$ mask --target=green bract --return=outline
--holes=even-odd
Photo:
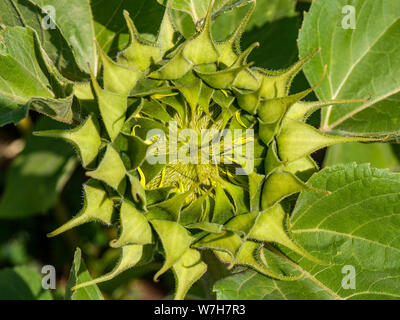
[[[258,42],[241,52],[239,47],[240,37],[254,8],[254,3],[238,29],[224,43],[212,40],[211,32],[213,0],[209,8],[196,33],[187,39],[177,36],[167,5],[157,40],[153,43],[141,37],[127,13],[125,17],[130,33],[130,43],[115,62],[98,48],[102,63],[102,75],[96,78],[92,72],[91,88],[84,84],[75,88],[75,94],[82,102],[82,123],[70,131],[45,131],[37,134],[49,137],[63,138],[75,146],[90,179],[85,186],[85,203],[81,212],[68,223],[48,235],[53,236],[89,221],[99,221],[107,225],[120,224],[120,237],[110,242],[110,246],[121,250],[120,261],[113,271],[95,280],[74,286],[78,288],[110,279],[127,269],[150,261],[155,253],[160,252],[166,257],[163,266],[154,276],[155,280],[171,268],[176,278],[175,299],[183,299],[189,288],[205,273],[207,266],[202,260],[200,250],[209,249],[231,268],[240,266],[253,269],[272,278],[287,280],[298,279],[301,275],[281,274],[272,268],[268,260],[275,253],[266,256],[263,249],[266,243],[279,244],[319,264],[324,264],[293,241],[285,223],[287,216],[281,201],[301,191],[329,193],[306,185],[304,179],[319,168],[309,155],[322,148],[343,142],[368,141],[372,139],[326,135],[306,123],[308,116],[321,107],[350,101],[301,102],[314,88],[290,96],[289,91],[293,79],[318,50],[286,70],[274,71],[257,68],[246,60]],[[216,134],[206,137],[211,143],[205,156],[214,159],[231,154],[232,162],[227,164],[217,161],[206,163],[181,161],[199,143],[195,138],[182,141],[175,137],[189,128],[202,136],[205,128]],[[221,130],[234,135],[233,152],[227,147],[215,148],[214,139]],[[254,161],[254,170],[243,175],[237,173],[240,168],[244,169],[249,161]],[[166,159],[165,163],[147,161],[147,154]],[[251,157],[243,150],[251,142],[255,148]],[[149,133],[156,128],[159,134],[149,137]],[[254,130],[254,137],[247,136],[250,129]],[[120,219],[112,218],[116,212]],[[179,153],[173,146],[180,146]],[[90,101],[96,101],[96,109]]]

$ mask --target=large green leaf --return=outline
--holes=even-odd
[[[24,266],[20,266],[13,268],[8,268],[0,270],[0,300],[52,300],[52,296],[49,290],[42,289],[42,275],[33,268]]]
[[[73,79],[82,78],[84,74],[79,67],[72,47],[67,38],[64,37],[63,30],[58,26],[46,29],[41,25],[50,22],[46,17],[47,13],[43,12],[41,8],[30,0],[5,0],[0,3],[0,22],[7,27],[19,26],[24,27],[30,27],[35,30],[40,41],[47,54],[54,62],[59,70],[65,75]],[[57,11],[55,11],[56,17],[57,20]],[[86,63],[83,69],[86,69]]]
[[[331,264],[325,265],[318,265],[287,252],[288,256],[298,263],[286,262],[293,268],[304,272],[304,276],[299,280],[291,282],[273,280],[251,272],[232,276],[218,283],[215,288],[220,299],[250,298],[255,299],[400,299],[400,243],[399,239],[400,223],[400,180],[398,176],[385,170],[375,169],[367,165],[351,164],[325,169],[312,177],[309,183],[312,187],[329,190],[331,194],[327,195],[305,192],[300,195],[290,222],[292,234],[295,240],[313,255]],[[347,268],[355,268],[355,289],[342,286],[342,282],[346,283]]]
[[[391,145],[382,143],[371,144],[355,143],[349,143],[334,146],[328,148],[324,161],[324,166],[332,166],[338,164],[342,164],[355,162],[359,164],[366,163],[370,163],[374,167],[383,169],[387,168],[398,171],[400,168],[400,163]]]
[[[66,293],[66,300],[104,300],[102,295],[96,284],[88,286],[72,291],[71,288],[81,283],[87,282],[92,280],[92,279],[89,273],[81,256],[81,251],[78,247],[75,252],[73,263],[70,273],[70,276],[67,284]]]
[[[299,44],[300,56],[305,56],[320,46],[322,50],[319,57],[312,60],[305,68],[305,73],[309,81],[314,84],[322,75],[325,63],[328,67],[327,79],[315,90],[320,100],[340,99],[347,98],[354,99],[371,97],[371,99],[362,103],[330,107],[323,112],[322,127],[324,131],[334,130],[348,134],[383,135],[398,135],[400,126],[400,68],[399,49],[400,43],[396,39],[400,39],[400,2],[396,0],[332,0],[328,1],[318,0],[312,2],[311,10],[306,14],[299,38]],[[346,23],[346,14],[342,13],[343,7],[350,4],[354,6],[356,15],[356,29],[343,29],[342,20]]]
[[[289,17],[292,17],[296,15],[295,9],[296,5],[296,1],[290,0],[257,0],[255,10],[253,14],[250,19],[249,23],[246,28],[249,32],[255,27],[261,27],[267,22],[271,22],[275,21]],[[281,36],[285,34],[284,32],[281,32]]]
[[[29,0],[38,6],[42,9],[47,6],[52,6],[55,11],[55,24],[61,32],[69,46],[71,46],[79,67],[87,73],[89,72],[89,65],[93,70],[97,70],[97,54],[94,42],[95,34],[90,4],[90,0]]]
[[[11,122],[17,123],[26,116],[29,108],[39,111],[61,121],[68,122],[72,122],[74,117],[72,110],[72,84],[61,77],[43,52],[37,39],[36,34],[32,29],[19,27],[8,27],[0,33],[0,126]]]
[[[4,44],[2,48],[0,44],[0,126],[12,122],[16,123],[25,117],[27,112],[29,99],[33,96],[37,97],[52,98],[53,94],[48,88],[50,83],[41,68],[36,58],[35,49],[35,39],[32,31],[21,28],[12,28],[1,34],[0,35]]]
[[[0,200],[0,218],[22,218],[35,214],[45,212],[55,204],[58,194],[71,174],[77,163],[73,150],[66,142],[54,139],[31,136],[27,141],[25,149],[14,161],[7,174],[5,190]],[[56,128],[65,128],[65,125],[60,124],[47,118],[41,118],[34,129],[38,130],[51,127]]]

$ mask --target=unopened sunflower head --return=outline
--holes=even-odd
[[[314,88],[290,96],[289,90],[294,77],[317,51],[285,70],[274,71],[253,67],[247,58],[258,42],[242,52],[238,46],[241,35],[254,8],[254,3],[235,32],[223,42],[214,41],[211,32],[213,1],[211,1],[206,15],[198,25],[198,31],[189,38],[178,37],[167,5],[156,42],[149,42],[141,37],[127,13],[125,17],[130,33],[130,43],[114,62],[99,48],[102,65],[101,76],[97,78],[92,74],[90,88],[76,85],[76,97],[82,100],[82,122],[72,130],[39,132],[38,135],[63,138],[75,146],[90,179],[84,187],[85,202],[81,213],[49,235],[54,236],[89,221],[99,221],[107,225],[120,224],[120,237],[110,242],[110,247],[121,249],[121,258],[113,271],[93,281],[79,284],[76,288],[107,280],[132,267],[150,262],[156,252],[160,252],[165,258],[163,266],[154,276],[155,280],[169,269],[174,272],[176,279],[175,299],[182,299],[190,287],[206,272],[207,266],[202,260],[201,250],[211,249],[220,260],[232,267],[239,266],[252,268],[265,275],[278,279],[293,280],[299,277],[274,270],[268,260],[276,255],[267,244],[272,243],[282,245],[315,262],[322,264],[292,240],[286,224],[287,215],[281,204],[282,200],[300,191],[329,192],[310,188],[300,177],[319,169],[309,154],[332,144],[363,140],[359,138],[330,136],[305,123],[308,116],[316,110],[327,105],[344,103],[344,101],[301,102]],[[113,217],[116,212],[119,217],[116,222]]]

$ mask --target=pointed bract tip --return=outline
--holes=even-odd
[[[85,174],[86,176],[91,177],[94,175],[92,173],[95,171],[86,171]]]
[[[118,244],[118,239],[114,239],[109,242],[109,246],[113,248],[119,248],[122,246]]]
[[[90,73],[91,72],[92,74],[92,70],[93,71],[91,67],[90,62],[87,61],[86,63],[88,67]]]
[[[229,270],[232,270],[233,269],[235,265],[235,261],[231,260],[233,261],[226,267],[228,271]]]
[[[70,288],[72,289],[69,290],[74,291],[75,291],[85,286],[83,284],[79,284],[77,285],[76,285]]]
[[[55,237],[68,230],[63,230],[61,226],[60,228],[58,228],[51,232],[46,234],[46,237],[51,238]]]
[[[71,291],[73,291],[89,286],[94,285],[96,284],[104,281],[104,277],[100,277],[89,281],[84,282],[76,285],[71,288]]]
[[[309,54],[309,55],[304,58],[306,58],[310,59],[320,52],[322,49],[323,48],[319,47],[318,48],[311,52],[311,54]]]

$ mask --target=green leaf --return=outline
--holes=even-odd
[[[138,70],[129,68],[123,65],[120,65],[110,58],[98,45],[99,51],[101,57],[101,61],[103,66],[103,85],[105,90],[112,92],[121,94],[126,95],[134,88],[138,80],[143,74]]]
[[[183,76],[192,68],[192,64],[183,56],[183,51],[184,47],[182,46],[177,52],[175,56],[160,68],[149,75],[149,77],[156,79],[177,79]]]
[[[305,123],[289,119],[285,120],[277,139],[278,147],[280,158],[284,161],[291,162],[302,158],[324,147],[351,142],[364,142],[375,141],[373,139],[358,137],[344,137],[324,134],[317,129]]]
[[[5,189],[0,201],[0,218],[21,218],[40,213],[44,213],[54,205],[57,199],[58,194],[62,189],[72,173],[77,164],[73,149],[66,143],[60,140],[32,136],[28,138],[24,151],[13,161],[12,165],[7,174]],[[51,127],[65,128],[66,126],[43,117],[38,122],[35,128],[38,130]]]
[[[5,0],[0,3],[0,22],[6,26],[11,27],[16,26],[29,27],[36,31],[39,40],[47,54],[63,74],[72,79],[79,79],[86,76],[79,67],[75,54],[72,48],[72,43],[69,43],[68,38],[63,34],[63,30],[58,26],[46,29],[42,27],[42,22],[47,25],[51,22],[48,16],[38,5],[39,1],[21,0]],[[88,65],[83,65],[84,70]],[[57,11],[55,11],[57,21]]]
[[[8,28],[4,31],[0,32],[0,38],[4,43],[4,47],[0,49],[0,126],[12,122],[16,124],[26,116],[31,98],[36,97],[46,99],[50,99],[54,98],[54,93],[49,89],[50,82],[46,75],[47,70],[43,69],[41,62],[41,58],[37,53],[37,43],[33,30],[18,27]]]
[[[142,165],[145,160],[147,151],[149,147],[143,140],[136,136],[128,135],[120,135],[115,142],[116,147],[122,154],[128,156],[123,159],[126,161],[126,167],[131,171],[135,170]]]
[[[207,265],[201,260],[201,256],[199,252],[193,249],[188,249],[182,256],[177,263],[173,264],[173,271],[176,278],[175,300],[183,300],[187,292],[194,283],[205,273],[207,269]]]
[[[169,3],[170,7],[176,10],[182,11],[190,15],[195,23],[205,16],[207,11],[208,6],[210,2],[210,0],[203,1],[199,0],[173,0]],[[169,1],[162,1],[158,0],[159,2],[163,2],[167,3]]]
[[[291,0],[215,0],[212,11],[214,23],[213,28],[213,34],[217,40],[222,40],[236,29],[240,23],[249,7],[256,3],[256,8],[246,28],[249,32],[255,27],[260,27],[268,21],[271,22],[286,17],[290,17],[295,15],[295,1]],[[199,0],[170,0],[169,3],[165,0],[158,0],[160,3],[167,4],[173,9],[186,14],[184,15],[174,15],[175,18],[185,19],[189,16],[192,23],[195,24],[206,16],[209,1]],[[185,27],[187,28],[191,25],[186,21]],[[182,21],[175,21],[178,26]]]
[[[165,254],[165,260],[164,264],[160,270],[154,275],[154,280],[157,280],[159,276],[166,272],[170,268],[174,265],[189,248],[193,240],[193,239],[187,230],[177,222],[162,220],[152,220],[151,223],[159,236],[163,246]]]
[[[340,164],[345,164],[355,162],[359,164],[368,163],[377,168],[388,168],[392,170],[400,170],[400,164],[398,159],[390,144],[372,144],[352,143],[339,145],[328,148],[324,162],[324,167]]]
[[[75,120],[76,115],[72,107],[72,98],[73,84],[61,76],[40,45],[37,35],[32,29],[19,27],[8,27],[4,30],[0,31],[0,41],[4,42],[0,50],[0,126],[12,122],[16,124],[26,116],[29,108],[45,114],[59,121],[71,123]]]
[[[213,215],[212,220],[212,222],[219,223],[224,223],[235,214],[233,212],[234,208],[232,204],[224,190],[218,183],[215,188],[215,202]]]
[[[291,300],[289,299],[302,300],[331,299],[333,297],[324,292],[310,280],[306,280],[304,278],[295,282],[273,280],[261,274],[254,271],[246,271],[224,279],[216,283],[214,287],[218,300]]]
[[[246,202],[246,195],[245,190],[239,186],[226,181],[222,179],[219,180],[219,181],[225,190],[232,198],[234,206],[235,212],[237,214],[242,214],[248,212],[248,210]],[[230,209],[226,213],[230,214],[229,213]]]
[[[250,6],[253,6],[254,0],[217,0],[213,2],[212,15],[213,24],[212,29],[213,38],[217,41],[225,40],[230,34],[234,32],[249,9]],[[175,27],[185,38],[189,38],[198,28],[206,15],[210,1],[198,0],[173,0],[169,1],[163,0],[159,0],[159,2],[169,6],[171,9],[171,13],[172,21]]]
[[[33,268],[25,266],[19,266],[14,268],[7,268],[0,270],[0,300],[51,300],[53,299],[50,291],[42,288],[42,275]]]
[[[124,15],[126,22],[128,26],[130,37],[129,45],[122,51],[118,58],[121,63],[142,71],[150,67],[155,61],[159,61],[161,57],[161,48],[157,45],[156,45],[151,41],[147,41],[138,31],[128,12],[124,10]]]
[[[253,11],[254,5],[254,1],[250,0],[246,0],[232,1],[228,0],[225,6],[219,10],[216,8],[218,11],[213,13],[213,18],[212,33],[214,41],[223,41],[229,38],[237,29],[241,23],[243,19],[249,11]],[[244,29],[245,25],[240,29]],[[242,32],[244,31],[240,30]]]
[[[124,188],[124,180],[126,173],[126,169],[122,160],[119,154],[112,145],[108,145],[104,156],[96,170],[88,172],[85,174],[95,179],[102,181],[106,183],[117,191],[122,191]]]
[[[249,213],[236,216],[227,222],[224,226],[226,230],[233,231],[241,235],[246,237],[253,227],[259,216],[259,212],[251,212],[253,213]]]
[[[120,218],[122,231],[118,239],[110,242],[110,247],[120,247],[129,244],[142,244],[140,245],[150,244],[153,242],[152,231],[150,226],[148,222],[143,213],[136,209],[135,207],[125,200],[121,205],[120,214]]]
[[[128,178],[130,182],[131,188],[131,192],[133,199],[136,203],[141,202],[141,204],[142,208],[146,208],[147,203],[149,200],[149,196],[147,199],[146,196],[145,191],[143,185],[141,184],[139,179],[135,176],[129,173],[128,174]]]
[[[249,239],[266,242],[271,242],[282,245],[301,255],[309,260],[319,264],[325,264],[321,261],[311,255],[307,250],[305,250],[294,241],[290,237],[286,232],[285,221],[286,216],[285,212],[280,204],[278,204],[266,211],[261,213],[257,219],[255,224],[251,229],[248,235]]]
[[[249,21],[249,23],[246,27],[248,31],[252,31],[253,27],[261,27],[267,22],[271,22],[279,20],[283,18],[292,17],[296,15],[295,9],[296,5],[296,2],[291,0],[256,0],[256,8],[254,12]]]
[[[171,198],[166,200],[149,207],[150,211],[156,216],[160,214],[166,218],[176,221],[180,220],[181,209],[182,209],[190,193],[189,191],[175,195]]]
[[[293,277],[288,276],[278,273],[271,269],[269,265],[262,261],[263,245],[252,241],[247,241],[243,243],[243,244],[234,260],[233,264],[248,266],[256,270],[260,273],[278,279],[286,281],[293,281],[299,279],[302,275]],[[264,259],[265,262],[267,261]]]
[[[121,273],[133,267],[139,263],[147,263],[149,259],[152,255],[152,250],[151,246],[133,245],[127,245],[120,248],[121,254],[120,258],[117,264],[111,272],[93,280],[86,281],[75,285],[71,290],[80,290],[78,289],[89,287],[97,283],[107,281],[112,279]]]
[[[112,141],[117,137],[124,124],[125,120],[126,113],[127,107],[127,96],[118,94],[102,89],[93,74],[91,74],[92,80],[92,85],[97,99],[99,104],[99,108],[101,115],[109,136]]]
[[[113,202],[108,196],[102,185],[99,181],[93,180],[89,180],[84,187],[84,203],[83,207],[79,213],[73,218],[57,229],[49,234],[48,233],[48,237],[52,237],[56,236],[77,226],[91,221],[98,221],[103,223],[107,225],[111,225],[113,210]]]
[[[399,43],[393,40],[400,37],[400,2],[396,0],[378,1],[374,0],[352,1],[356,15],[356,29],[343,29],[342,22],[346,15],[342,13],[342,8],[350,3],[346,0],[334,0],[330,1],[313,1],[310,11],[306,14],[299,38],[299,44],[300,56],[304,56],[316,48],[321,47],[320,57],[312,60],[305,68],[305,73],[310,83],[315,83],[322,73],[325,64],[329,65],[327,79],[316,89],[317,96],[322,100],[349,98],[372,98],[362,103],[349,104],[327,108],[322,117],[322,130],[327,131],[335,130],[347,134],[380,135],[398,135],[400,124],[400,62],[398,58]]]
[[[197,229],[205,231],[209,233],[221,233],[222,229],[223,229],[223,225],[219,224],[211,223],[212,222],[201,221],[203,222],[199,222],[186,225],[185,227],[189,229]]]
[[[263,187],[261,199],[261,206],[263,210],[267,209],[287,197],[293,194],[297,193],[301,191],[318,191],[309,187],[302,181],[293,174],[288,172],[283,171],[279,172],[279,171],[270,174],[266,180]]]
[[[293,238],[309,252],[323,260],[332,260],[329,265],[317,265],[286,250],[284,251],[294,262],[287,260],[285,264],[292,269],[304,272],[304,276],[299,280],[292,282],[278,281],[250,272],[235,275],[218,283],[215,288],[219,299],[294,299],[400,299],[398,288],[400,284],[399,270],[400,266],[400,244],[399,239],[400,217],[400,180],[398,176],[385,170],[375,169],[365,165],[351,164],[324,169],[310,179],[309,185],[315,188],[327,189],[331,191],[331,195],[323,195],[315,193],[301,193],[290,221],[290,228]],[[355,288],[344,287],[341,283],[348,284],[346,267],[355,269]]]
[[[101,142],[101,138],[99,132],[99,127],[98,123],[96,119],[89,116],[81,125],[71,130],[50,130],[35,132],[35,135],[45,137],[61,138],[71,143],[75,147],[76,147],[84,167],[88,167],[97,157],[100,148]]]
[[[81,251],[78,247],[75,252],[74,259],[67,285],[66,290],[66,300],[104,300],[103,296],[98,288],[95,284],[76,290],[72,291],[71,288],[77,285],[91,280],[92,279],[89,273],[81,256]]]
[[[193,247],[200,249],[210,249],[224,252],[228,254],[233,258],[235,257],[242,244],[242,241],[239,235],[233,232],[229,231],[224,231],[218,234],[209,234],[193,245]]]
[[[218,58],[218,53],[212,40],[211,33],[211,14],[212,6],[215,0],[211,0],[208,9],[207,14],[204,18],[204,22],[202,27],[198,34],[196,34],[190,42],[187,42],[184,48],[183,55],[190,61],[195,65],[200,64],[204,64],[216,62]]]
[[[74,52],[79,67],[87,73],[89,73],[89,66],[96,71],[97,67],[97,55],[94,42],[95,34],[89,0],[29,0],[33,3],[37,5],[41,8],[48,6],[54,7],[56,16],[54,22],[63,35],[65,39]]]
[[[180,212],[179,217],[179,222],[187,227],[189,226],[187,225],[193,225],[193,224],[198,226],[198,221],[201,221],[201,217],[203,217],[205,212],[206,203],[205,202],[208,195],[206,194],[202,196],[193,201],[185,208]]]

